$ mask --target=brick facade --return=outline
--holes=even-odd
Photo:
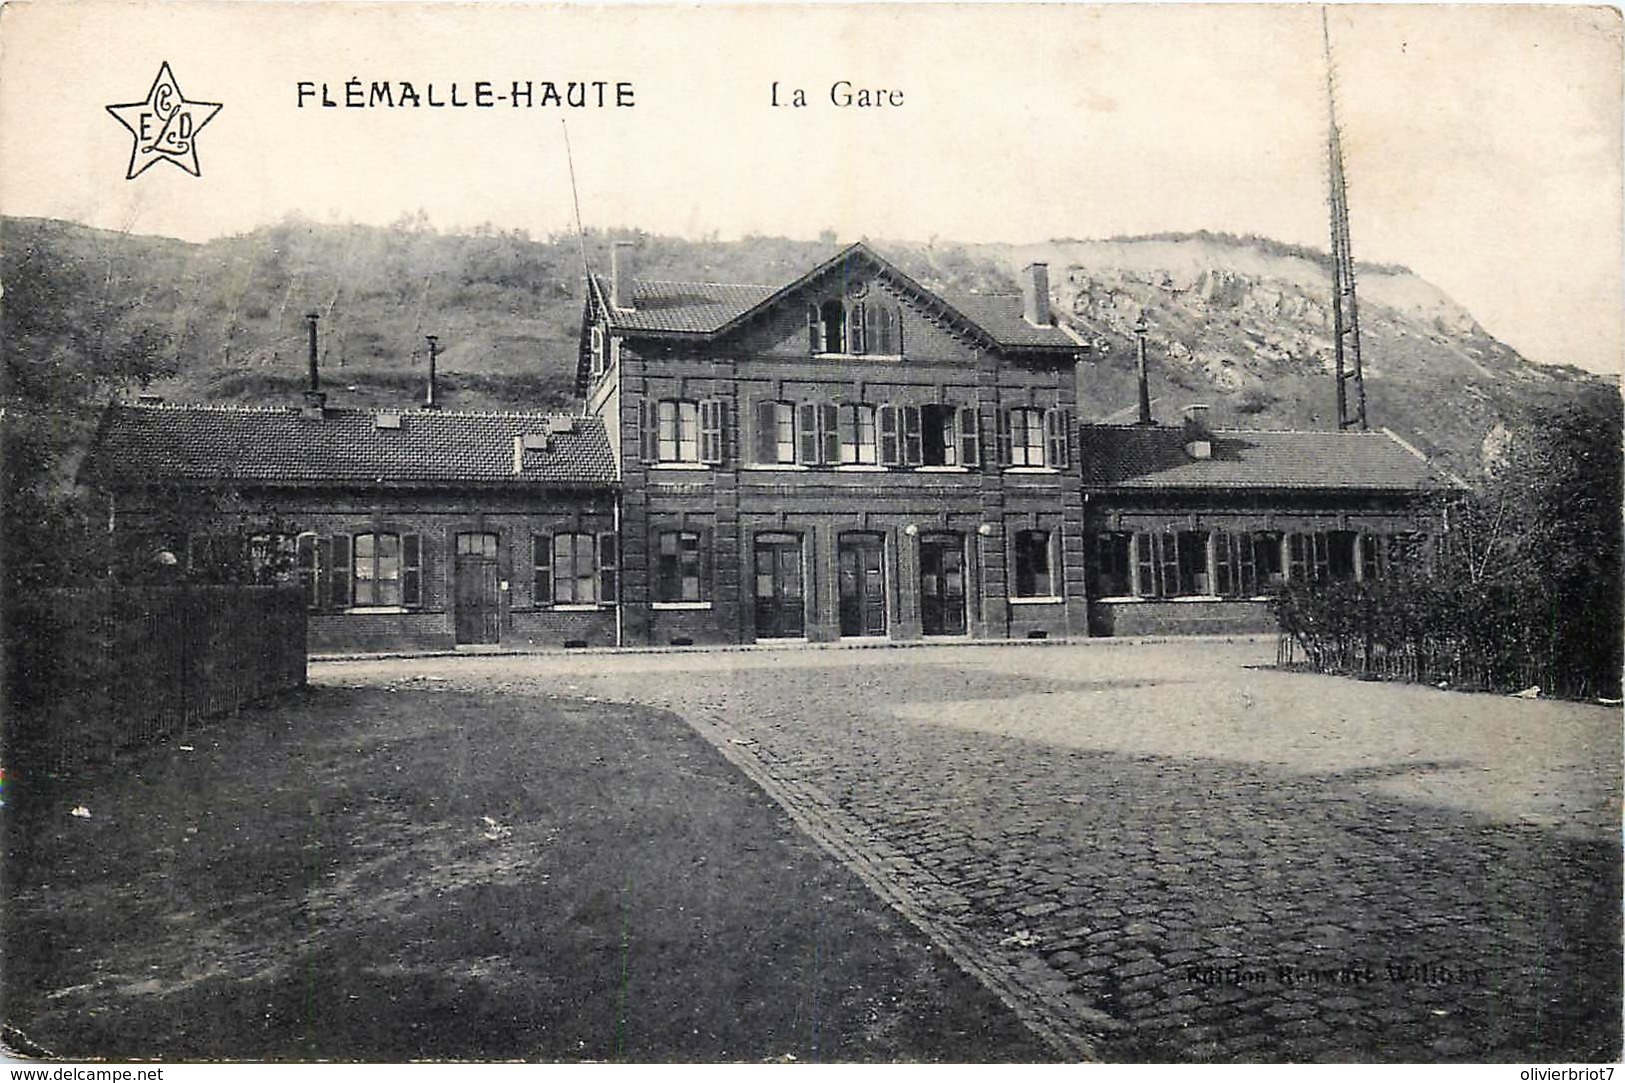
[[[1050,318],[1045,267],[1028,268],[1024,295],[944,295],[921,286],[860,243],[781,288],[638,280],[629,247],[617,247],[613,279],[589,278],[577,369],[584,416],[330,409],[314,390],[303,407],[110,407],[88,473],[111,494],[116,529],[138,548],[178,547],[182,575],[207,565],[177,533],[236,536],[240,545],[268,532],[297,541],[297,575],[310,593],[310,649],[319,652],[443,649],[484,643],[510,647],[724,644],[776,640],[1018,639],[1092,635],[1259,631],[1271,625],[1262,597],[1286,577],[1368,577],[1416,554],[1411,540],[1432,530],[1432,498],[1453,486],[1397,437],[1375,433],[1207,431],[1203,407],[1177,426],[1074,425],[1081,341]],[[177,526],[176,493],[208,496],[212,507]]]
[[[1039,348],[1007,349],[938,304],[859,245],[767,303],[731,332],[674,334],[635,325],[612,305],[613,289],[597,282],[584,319],[606,355],[587,365],[583,389],[591,408],[612,413],[622,480],[623,631],[626,644],[739,643],[771,638],[914,640],[936,635],[993,638],[1082,634],[1087,624],[1083,572],[1082,513],[1075,434],[1069,423],[1057,430],[1066,448],[1057,465],[1011,466],[1001,454],[1002,412],[1018,408],[1038,417],[1070,418],[1075,405],[1075,361],[1082,347],[1049,324]],[[809,312],[854,296],[897,315],[885,333],[901,338],[901,349],[887,354],[818,351],[809,342]],[[707,455],[663,455],[653,403],[704,404],[720,423],[720,444]],[[883,464],[887,410],[894,417],[925,417],[956,443],[947,463]],[[703,585],[692,599],[660,596],[658,548],[682,533],[700,538]],[[1032,597],[1016,598],[1014,538],[1034,530],[1050,538],[1049,587]],[[791,462],[766,461],[763,409],[787,407]],[[644,325],[660,318],[661,290],[681,298],[681,285],[639,282]],[[857,451],[859,414],[879,427],[871,454]],[[828,443],[805,455],[806,420],[814,421]],[[1008,318],[1021,320],[1022,298],[1008,297]]]
[[[616,608],[611,602],[562,606],[538,593],[535,554],[536,539],[560,534],[612,535],[615,529],[614,493],[564,490],[512,493],[396,491],[353,488],[319,491],[300,488],[235,490],[226,505],[205,519],[191,518],[192,534],[250,536],[270,530],[289,535],[314,534],[318,539],[386,535],[419,538],[417,597],[404,604],[361,606],[352,592],[347,604],[319,588],[309,611],[308,640],[312,653],[330,653],[452,649],[461,642],[483,641],[511,647],[582,645],[616,645]],[[493,606],[490,623],[458,633],[458,536],[493,536],[491,588],[479,604]],[[120,529],[134,544],[165,545],[184,550],[178,555],[184,563],[186,539],[176,536],[164,501],[147,501],[131,492],[119,504]],[[477,560],[487,560],[483,544]]]

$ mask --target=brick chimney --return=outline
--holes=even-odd
[[[1034,262],[1025,269],[1022,276],[1024,311],[1024,319],[1033,326],[1047,327],[1052,325],[1050,307],[1048,271],[1046,263]]]
[[[614,308],[622,310],[631,310],[635,309],[634,296],[634,287],[636,271],[635,243],[628,241],[618,241],[613,245],[611,268],[611,302]]]
[[[319,315],[313,312],[307,314],[308,338],[308,373],[309,385],[304,394],[304,402],[301,410],[302,416],[307,418],[320,419],[324,416],[326,395],[320,390],[318,356],[318,336],[317,327]]]
[[[425,335],[428,346],[428,375],[425,400],[423,404],[423,410],[436,410],[440,408],[436,397],[437,387],[437,377],[436,370],[438,351],[438,337],[434,335]]]

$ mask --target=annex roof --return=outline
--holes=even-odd
[[[852,262],[865,263],[931,311],[987,345],[998,348],[1080,351],[1083,346],[1058,325],[1037,327],[1023,320],[1021,295],[932,291],[910,277],[861,242],[854,243],[789,283],[780,287],[634,280],[632,309],[619,309],[608,303],[611,288],[602,276],[592,276],[592,289],[602,310],[607,314],[612,330],[653,335],[708,336],[724,334],[761,312],[833,275],[848,273]]]
[[[600,418],[525,412],[470,412],[328,408],[321,417],[306,417],[299,407],[258,407],[214,405],[115,405],[107,407],[87,469],[98,481],[112,486],[178,482],[229,482],[310,486],[328,484],[428,485],[491,484],[574,487],[615,485],[617,468]],[[515,441],[528,435],[534,447],[516,456]]]
[[[753,309],[778,290],[769,286],[674,282],[638,279],[633,286],[634,309],[608,309],[613,327],[618,330],[633,331],[711,334]]]
[[[1349,490],[1410,492],[1456,488],[1460,483],[1387,431],[1363,432],[1216,430],[1209,434],[1212,457],[1198,460],[1186,452],[1186,436],[1182,427],[1083,425],[1081,433],[1084,485],[1087,490]]]

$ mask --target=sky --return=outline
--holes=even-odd
[[[1225,5],[564,5],[23,3],[0,8],[0,212],[201,241],[300,215],[320,221],[386,224],[421,210],[441,231],[486,224],[544,235],[574,228],[565,120],[585,225],[729,239],[749,234],[1007,243],[1209,229],[1326,248],[1325,83],[1320,7]],[[1621,18],[1598,7],[1332,6],[1329,11],[1356,257],[1412,267],[1530,359],[1619,373],[1624,339]],[[162,159],[128,179],[134,137],[105,107],[142,101],[166,61],[185,100],[222,105],[194,137],[198,176]],[[340,101],[350,80],[401,82],[470,100],[482,79],[503,93],[517,80],[533,82],[536,107],[325,108],[297,92],[302,81]],[[544,81],[631,83],[634,107],[563,109],[539,104]],[[837,82],[902,94],[901,105],[837,107],[830,88]],[[808,107],[773,106],[775,82],[781,102],[803,89]]]

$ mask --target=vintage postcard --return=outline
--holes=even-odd
[[[22,0],[0,8],[0,208],[4,882],[2,1047],[15,1062],[114,1061],[144,1080],[197,1063],[696,1063],[1519,1064],[1522,1080],[1607,1080],[1621,1054],[1621,660],[1622,28],[1616,7],[1407,5],[130,3]]]

